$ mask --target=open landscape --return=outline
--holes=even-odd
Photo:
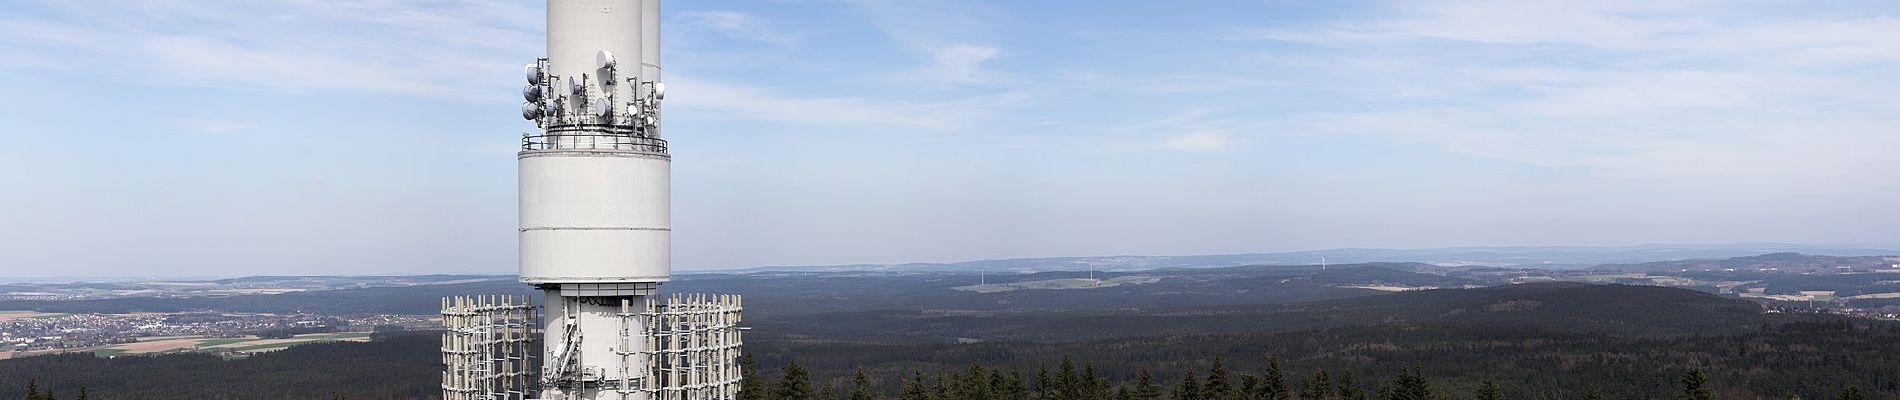
[[[1704,261],[1692,260],[1561,268],[1447,266],[1415,262],[1309,265],[1178,265],[1156,269],[1098,264],[1099,271],[1025,267],[1018,271],[823,267],[762,269],[731,273],[680,275],[666,286],[679,291],[718,287],[748,296],[748,344],[760,381],[776,381],[793,361],[818,384],[842,386],[859,370],[874,377],[878,390],[897,392],[913,372],[952,374],[974,364],[1031,377],[1064,357],[1091,367],[1100,379],[1128,382],[1146,368],[1169,380],[1188,370],[1204,371],[1217,356],[1233,371],[1258,371],[1270,354],[1298,373],[1351,371],[1364,382],[1391,382],[1416,366],[1445,390],[1467,391],[1487,380],[1498,382],[1512,398],[1566,394],[1566,387],[1595,384],[1616,398],[1650,398],[1673,391],[1675,375],[1692,366],[1710,369],[1715,389],[1732,397],[1821,396],[1850,384],[1878,395],[1900,394],[1900,364],[1877,355],[1900,350],[1900,308],[1879,296],[1789,300],[1751,295],[1759,292],[1809,297],[1808,292],[1887,294],[1900,288],[1884,256],[1825,256],[1778,253]],[[64,388],[82,383],[90,373],[140,374],[169,365],[201,363],[198,353],[252,366],[280,359],[248,360],[283,351],[303,361],[292,368],[319,380],[294,384],[246,383],[286,398],[311,390],[333,391],[351,398],[401,398],[431,392],[428,376],[439,369],[429,295],[443,292],[506,293],[515,287],[506,277],[430,285],[433,290],[387,292],[376,277],[362,277],[342,288],[255,295],[14,301],[9,306],[43,311],[15,311],[11,322],[94,314],[45,311],[107,311],[161,321],[220,320],[231,315],[293,315],[335,321],[358,332],[302,333],[280,338],[145,335],[124,343],[14,353],[0,368]],[[381,370],[419,380],[373,380],[375,385],[344,384],[368,378],[346,372],[353,361],[320,353],[377,343],[393,357]],[[153,388],[131,383],[89,386],[98,398],[118,398]],[[1795,366],[1816,358],[1833,359],[1844,370],[1817,370]],[[1561,379],[1510,365],[1539,365],[1561,359],[1573,360],[1531,369],[1566,371]],[[304,307],[353,298],[349,312]],[[412,320],[407,327],[385,325],[375,334],[373,321]],[[1754,350],[1738,353],[1721,349],[1742,342]],[[1863,369],[1898,373],[1870,376],[1846,372]],[[69,364],[74,373],[55,373],[47,366]],[[996,260],[979,263],[1029,265],[1034,262]],[[1110,355],[1093,349],[1125,349]]]
[[[1900,8],[1900,1],[1406,0],[1017,1],[1013,0],[0,0],[0,4],[0,400],[1900,400]]]

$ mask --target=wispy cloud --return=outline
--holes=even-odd
[[[668,107],[690,108],[700,112],[757,120],[783,122],[809,126],[889,128],[948,130],[988,123],[1001,112],[1031,99],[1031,95],[1016,92],[934,101],[894,98],[798,96],[747,85],[676,76],[669,79],[678,96],[669,97]]]
[[[993,36],[997,27],[993,21],[1001,18],[998,11],[967,2],[951,2],[932,0],[895,2],[868,0],[850,1],[869,18],[871,24],[889,36],[902,47],[924,59],[916,75],[929,81],[955,83],[982,83],[992,81],[996,75],[985,68],[985,63],[1001,55],[1003,48],[996,44]]]
[[[10,44],[0,55],[44,60],[43,64],[90,68],[100,75],[158,85],[210,86],[244,90],[339,90],[466,99],[504,89],[502,77],[533,57],[541,38],[539,9],[526,3],[506,1],[451,2],[441,1],[156,1],[81,3],[37,1],[20,5],[26,12],[0,20],[0,43]]]
[[[754,15],[732,11],[693,11],[680,14],[677,28],[670,28],[677,32],[688,33],[697,29],[706,29],[732,39],[775,45],[787,45],[799,43],[805,40],[805,35],[781,30],[774,27],[767,21]]]
[[[1861,179],[1869,175],[1839,165],[1844,158],[1879,165],[1900,164],[1840,143],[1890,143],[1896,135],[1881,125],[1900,124],[1900,101],[1884,94],[1900,88],[1881,67],[1900,60],[1900,43],[1889,38],[1900,26],[1894,17],[1818,12],[1774,16],[1774,10],[1705,2],[1424,1],[1399,3],[1388,14],[1298,25],[1235,30],[1230,39],[1306,45],[1265,60],[1281,67],[1323,69],[1322,77],[1342,90],[1389,95],[1357,99],[1366,110],[1311,113],[1292,117],[1301,131],[1374,138],[1383,142],[1414,143],[1460,154],[1536,167],[1567,169],[1618,180],[1697,179],[1736,184],[1753,179],[1795,184],[1799,174]]]
[[[999,53],[998,47],[957,43],[942,46],[934,50],[934,63],[927,70],[927,75],[937,79],[962,82],[981,82],[989,79],[988,73],[983,69],[983,63],[996,57]]]
[[[1643,1],[1487,1],[1423,1],[1402,3],[1391,18],[1320,23],[1308,26],[1236,29],[1228,38],[1269,40],[1346,47],[1359,47],[1436,41],[1515,46],[1561,45],[1620,51],[1671,52],[1678,56],[1779,56],[1772,58],[1730,60],[1747,63],[1788,63],[1806,65],[1841,65],[1900,62],[1900,43],[1887,39],[1900,28],[1900,19],[1893,16],[1835,15],[1790,15],[1767,18],[1736,17],[1747,13],[1711,13],[1709,8],[1728,8],[1734,4],[1700,1],[1663,2]]]

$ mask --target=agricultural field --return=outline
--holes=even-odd
[[[144,338],[137,342],[105,346],[92,350],[95,355],[106,356],[173,353],[180,352],[228,352],[251,353],[279,350],[297,345],[313,343],[344,341],[363,342],[369,340],[370,334],[366,332],[346,332],[344,333],[324,333],[299,335],[284,339],[267,339],[255,337],[231,338],[187,337],[162,337]]]
[[[52,313],[46,313],[30,311],[0,311],[0,322],[12,321],[12,320],[59,316],[64,314]]]

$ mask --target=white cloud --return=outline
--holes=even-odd
[[[987,70],[984,64],[1002,54],[1002,49],[991,36],[1000,29],[992,22],[1001,18],[998,11],[967,2],[928,0],[895,2],[870,0],[852,0],[853,4],[869,18],[869,22],[897,42],[900,46],[925,58],[925,62],[918,70],[918,75],[929,81],[957,83],[987,83],[994,80],[995,74]]]
[[[996,47],[958,43],[942,46],[935,50],[933,58],[935,63],[928,69],[928,75],[936,79],[963,82],[981,82],[989,79],[988,73],[983,70],[983,63],[996,57],[1000,50]]]
[[[1281,41],[1343,47],[1379,46],[1424,41],[1446,41],[1473,44],[1517,46],[1540,45],[1566,45],[1618,51],[1669,52],[1676,56],[1721,55],[1750,57],[1746,63],[1778,63],[1813,66],[1900,62],[1900,43],[1889,38],[1900,29],[1900,19],[1893,16],[1829,15],[1814,16],[1786,15],[1739,17],[1752,10],[1729,3],[1700,1],[1602,1],[1490,0],[1486,1],[1422,1],[1401,3],[1396,17],[1349,21],[1301,27],[1241,28],[1229,35],[1229,39]],[[1712,12],[1711,8],[1726,8],[1727,13]]]
[[[1282,47],[1265,61],[1279,67],[1321,71],[1328,93],[1351,93],[1357,110],[1305,113],[1288,117],[1299,131],[1421,146],[1478,158],[1567,171],[1622,182],[1665,182],[1678,185],[1720,184],[1753,187],[1764,184],[1807,185],[1816,183],[1800,176],[1828,176],[1855,182],[1870,182],[1869,169],[1889,169],[1900,163],[1848,143],[1892,143],[1898,135],[1885,126],[1900,126],[1900,100],[1885,94],[1900,89],[1886,65],[1900,61],[1900,41],[1890,40],[1900,18],[1805,10],[1799,15],[1748,5],[1702,2],[1591,1],[1423,1],[1399,3],[1393,13],[1303,26],[1245,29],[1229,38],[1310,44],[1321,48]]]
[[[788,95],[774,91],[745,85],[701,80],[677,75],[668,79],[677,96],[669,96],[668,106],[692,108],[698,111],[758,120],[785,122],[811,126],[848,126],[940,130],[958,129],[992,120],[1001,110],[1023,103],[1031,98],[1028,94],[1014,92],[937,101],[926,101],[856,97],[811,97]]]
[[[337,90],[439,97],[449,99],[477,99],[507,88],[508,81],[499,79],[535,57],[542,39],[541,10],[527,3],[508,1],[451,2],[428,0],[402,1],[158,1],[78,3],[43,1],[22,5],[32,11],[0,20],[0,44],[8,44],[0,55],[45,60],[43,64],[91,68],[104,76],[156,85],[210,86],[243,90]]]
[[[767,21],[753,15],[730,11],[692,11],[679,14],[683,28],[675,28],[679,32],[688,32],[701,27],[710,29],[731,39],[749,41],[774,45],[789,45],[804,41],[804,35],[781,31],[772,27]]]

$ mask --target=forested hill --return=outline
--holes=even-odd
[[[755,337],[925,343],[934,342],[1016,340],[1041,341],[1095,340],[1122,337],[1278,332],[1312,329],[1378,325],[1393,326],[1478,326],[1626,336],[1666,336],[1728,334],[1758,330],[1762,325],[1812,319],[1805,315],[1766,314],[1758,304],[1682,289],[1642,286],[1559,283],[1538,283],[1466,289],[1437,289],[1288,304],[1220,305],[1045,312],[952,310],[916,311],[894,310],[802,314],[787,317],[769,316],[754,319]]]
[[[1486,288],[1430,290],[1282,305],[1184,307],[1135,313],[1110,310],[1085,313],[1063,310],[1010,313],[975,317],[939,311],[864,315],[807,314],[816,324],[755,323],[745,347],[765,369],[759,381],[778,381],[780,368],[795,360],[808,368],[814,385],[842,386],[856,369],[868,372],[870,388],[890,398],[919,372],[933,377],[979,364],[1028,378],[1070,356],[1110,388],[1132,385],[1140,369],[1149,369],[1167,386],[1177,386],[1187,372],[1206,375],[1217,356],[1235,373],[1259,374],[1271,353],[1282,357],[1293,385],[1321,370],[1355,374],[1366,393],[1406,378],[1400,375],[1416,368],[1443,393],[1462,399],[1483,380],[1498,381],[1506,398],[1575,399],[1594,386],[1613,399],[1668,398],[1675,392],[1677,377],[1690,367],[1708,370],[1711,386],[1726,399],[1820,398],[1854,385],[1878,399],[1900,394],[1900,361],[1900,331],[1892,324],[1808,315],[1763,314],[1753,305],[1680,289],[1611,285],[1529,284]],[[92,399],[270,399],[343,397],[353,399],[425,398],[434,393],[439,366],[434,336],[424,333],[370,342],[309,345],[230,362],[192,354],[98,358],[82,354],[0,360],[0,394],[23,393],[29,378],[69,399],[80,385],[87,386]],[[894,339],[891,334],[923,333],[928,340]],[[819,400],[810,396],[782,400]]]
[[[680,274],[662,287],[668,292],[709,292],[747,295],[750,316],[779,316],[838,311],[954,309],[965,310],[1066,310],[1279,303],[1373,295],[1381,292],[1351,286],[1389,284],[1430,287],[1480,285],[1488,282],[1418,272],[1429,265],[1405,263],[1375,263],[1358,265],[1310,266],[1261,266],[1121,272],[1064,271],[1019,274],[846,272],[840,273]],[[441,297],[465,294],[527,294],[531,288],[508,279],[483,282],[326,290],[216,297],[137,297],[74,301],[0,300],[0,309],[66,313],[104,313],[206,311],[281,313],[435,315]]]
[[[1764,324],[1798,317],[1764,314],[1761,305],[1744,300],[1729,299],[1698,291],[1650,286],[1609,285],[1551,282],[1499,286],[1470,289],[1449,289],[1400,292],[1388,296],[1357,298],[1294,304],[1283,308],[1283,312],[1296,312],[1365,324],[1382,323],[1441,323],[1507,325],[1521,328],[1628,335],[1684,335],[1736,333],[1755,330]]]
[[[1900,257],[1890,255],[1876,256],[1841,256],[1815,255],[1785,252],[1720,259],[1697,259],[1626,264],[1609,264],[1597,266],[1592,269],[1611,271],[1686,272],[1747,272],[1772,271],[1784,273],[1845,272],[1867,272],[1900,269]]]

